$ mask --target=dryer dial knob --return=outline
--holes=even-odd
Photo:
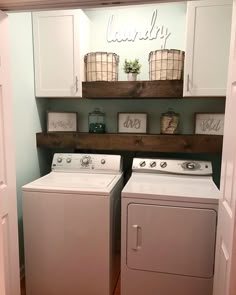
[[[156,162],[154,161],[153,160],[150,164],[151,169],[152,168],[156,167]]]
[[[141,166],[139,167],[145,167],[146,166],[146,162],[145,161],[141,161],[139,165]]]
[[[67,158],[66,162],[69,163],[71,163],[72,159],[71,158]]]
[[[166,168],[167,166],[167,162],[161,162],[160,165],[161,168]]]
[[[190,170],[194,170],[196,167],[195,163],[193,162],[188,162],[190,163],[186,163],[186,168]]]
[[[101,165],[102,163],[103,165],[106,163],[105,159],[102,159],[101,161]]]
[[[62,158],[60,157],[58,157],[57,160],[58,163],[61,163],[62,162]]]

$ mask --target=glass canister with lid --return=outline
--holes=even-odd
[[[89,131],[91,133],[105,133],[105,113],[101,112],[99,108],[95,108],[93,112],[90,112],[88,117]]]
[[[167,112],[163,113],[161,116],[161,134],[178,134],[179,132],[179,126],[180,118],[179,114],[174,112],[170,107]]]

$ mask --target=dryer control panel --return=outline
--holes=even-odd
[[[92,154],[78,154],[56,153],[54,155],[51,168],[52,168],[52,171],[59,171],[78,172],[86,170],[91,172],[95,170],[97,171],[101,171],[104,173],[111,171],[117,171],[117,172],[121,171],[121,155]]]
[[[212,166],[211,162],[207,161],[184,160],[161,159],[134,158],[132,168],[133,171],[139,172],[162,173],[180,174],[193,175],[212,175]]]

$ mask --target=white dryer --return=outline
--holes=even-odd
[[[213,282],[216,231],[219,191],[212,179],[212,167],[210,162],[198,161],[139,159],[133,159],[132,175],[122,192],[122,229],[121,272],[121,295],[174,295],[211,295]]]
[[[121,170],[121,157],[117,155],[73,154],[55,154],[52,163],[52,172],[45,176],[23,187],[23,213],[26,283],[26,292],[30,295],[63,295],[67,294],[74,295],[112,295],[120,271],[119,267],[120,257],[119,252],[120,236],[120,199],[123,186],[123,178]]]

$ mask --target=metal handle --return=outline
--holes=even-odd
[[[132,225],[132,249],[137,251],[141,246],[141,228],[137,225]]]
[[[77,93],[79,89],[78,88],[78,77],[76,75],[76,86],[75,84],[76,88],[76,93]]]
[[[190,78],[188,73],[187,76],[187,92],[191,91],[190,90],[190,84],[189,86],[190,82]]]

